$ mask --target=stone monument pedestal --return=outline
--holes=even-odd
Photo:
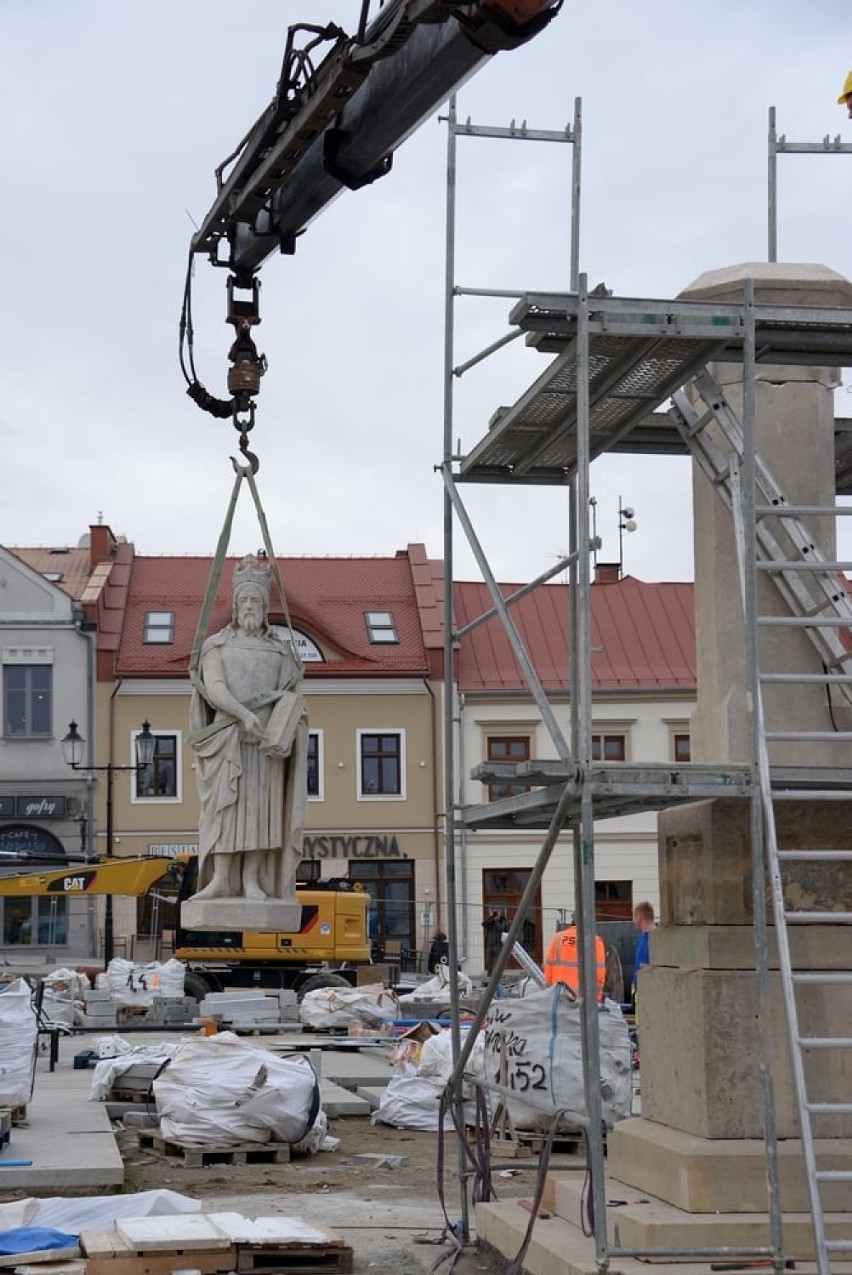
[[[264,932],[298,932],[301,926],[302,908],[298,902],[273,899],[250,899],[240,898],[217,898],[202,900],[191,899],[181,904],[181,924],[185,929],[206,930],[250,930]]]
[[[634,1240],[639,1247],[719,1244],[763,1245],[769,1242],[762,1089],[759,1070],[756,959],[752,911],[749,802],[717,798],[665,811],[659,817],[660,870],[663,887],[663,925],[650,935],[650,964],[640,971],[638,986],[642,1116],[616,1124],[608,1140],[607,1173],[610,1194],[619,1183],[657,1201],[654,1209],[637,1212]],[[773,924],[767,927],[769,1061],[773,1075],[786,1257],[812,1261],[814,1250]],[[777,831],[779,846],[837,848],[848,844],[852,802],[810,802],[804,797],[778,806]],[[783,869],[784,895],[789,909],[834,908],[846,912],[852,905],[852,876],[843,863],[800,864],[794,861]],[[846,1037],[852,1016],[852,983],[815,983],[798,988],[797,998],[801,1033],[816,1037]],[[793,962],[798,969],[841,971],[848,969],[849,927],[827,923],[788,928]],[[805,1063],[811,1100],[829,1102],[852,1092],[852,1051],[811,1049]],[[812,1121],[821,1165],[843,1172],[852,1172],[852,1116],[816,1113]],[[836,1240],[849,1233],[849,1181],[843,1180],[822,1191],[827,1234]]]

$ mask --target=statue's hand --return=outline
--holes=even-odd
[[[248,710],[246,710],[242,717],[243,729],[244,736],[250,739],[259,740],[264,737],[264,730],[259,720],[255,714]]]

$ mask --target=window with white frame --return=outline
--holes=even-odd
[[[400,799],[405,797],[405,734],[402,730],[384,729],[357,730],[358,750],[358,799]]]
[[[180,739],[179,733],[152,731],[154,738],[154,748],[152,762],[136,768],[133,774],[133,801],[180,801],[180,774],[178,762]],[[140,732],[134,732],[133,745],[135,755],[136,738]]]
[[[3,648],[3,733],[5,738],[15,740],[51,738],[53,731],[53,647]]]
[[[322,731],[310,731],[308,738],[307,777],[307,791],[309,799],[322,800],[324,796],[324,740]]]

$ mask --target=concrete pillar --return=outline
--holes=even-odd
[[[612,1177],[681,1205],[674,1184],[665,1196],[651,1166],[661,1137],[678,1164],[669,1181],[684,1180],[689,1155],[709,1164],[715,1155],[730,1155],[733,1142],[753,1145],[762,1137],[762,1109],[757,1062],[755,966],[748,802],[720,799],[665,810],[659,820],[662,928],[651,936],[651,965],[640,974],[639,991],[643,1119],[615,1127],[607,1154]],[[692,727],[693,759],[712,764],[751,761],[750,702],[746,684],[746,639],[732,516],[696,465],[694,469],[695,595],[698,654],[698,696]],[[756,448],[792,504],[834,505],[833,391],[840,380],[835,368],[759,366],[756,385]],[[852,284],[826,267],[759,263],[705,273],[682,294],[683,298],[742,303],[744,279],[754,279],[756,304],[852,307]],[[778,844],[798,848],[847,847],[852,825],[852,803],[809,802],[804,792],[800,801],[779,807]],[[828,710],[824,685],[767,688],[764,697],[767,729],[798,730],[851,729]],[[784,867],[787,906],[846,909],[852,907],[852,877],[847,864]],[[797,1129],[779,977],[770,974],[778,1131],[783,1138],[796,1139]],[[822,662],[801,628],[773,628],[760,635],[760,667],[774,671],[822,672]],[[847,1036],[852,1006],[852,990],[815,985],[799,997],[804,1032]],[[793,932],[794,958],[799,967],[849,969],[847,927],[822,926]],[[852,1060],[816,1050],[809,1063],[810,1093],[826,1100],[852,1093]],[[841,768],[849,759],[848,745],[799,741],[771,747],[773,765]],[[703,1191],[700,1213],[724,1212],[739,1198],[754,1208],[754,1191],[731,1191],[736,1158],[718,1178],[721,1194]],[[852,1168],[852,1121],[828,1120],[816,1132],[836,1142],[839,1167]],[[723,363],[710,369],[736,412],[742,414],[742,367]],[[789,610],[765,572],[758,579],[758,614],[789,614]],[[810,532],[828,558],[836,557],[832,520],[813,518]]]
[[[696,620],[698,669],[697,709],[692,726],[692,759],[709,762],[750,760],[744,633],[738,569],[732,517],[717,493],[696,464],[693,468]],[[841,381],[837,368],[758,364],[756,375],[756,446],[791,503],[831,506],[835,499],[833,392]],[[852,305],[852,283],[824,266],[757,263],[708,272],[682,292],[684,299],[742,303],[744,279],[754,279],[756,304],[829,307]],[[785,718],[804,730],[832,730],[824,686],[765,687],[764,702],[768,729],[780,728]],[[761,665],[778,672],[822,672],[818,655],[803,629],[773,627],[760,631]],[[775,744],[772,759],[779,765],[839,765],[836,746],[829,743]],[[742,367],[724,362],[709,369],[742,420]],[[763,571],[758,578],[758,613],[768,615],[789,613],[773,581]],[[828,518],[803,519],[826,558],[835,558],[834,524]]]

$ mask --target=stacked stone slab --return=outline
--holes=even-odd
[[[97,1030],[115,1029],[117,1025],[117,1004],[113,1001],[111,993],[108,989],[100,990],[92,989],[84,992],[83,997],[84,1009],[81,1025],[84,1029]]]
[[[280,997],[252,991],[236,992],[211,992],[199,1003],[196,1013],[202,1018],[209,1018],[235,1030],[280,1026],[282,1019]]]
[[[155,996],[152,1004],[146,1008],[144,1019],[145,1025],[169,1027],[182,1027],[192,1023],[197,1013],[197,1002],[193,997],[185,996]]]

